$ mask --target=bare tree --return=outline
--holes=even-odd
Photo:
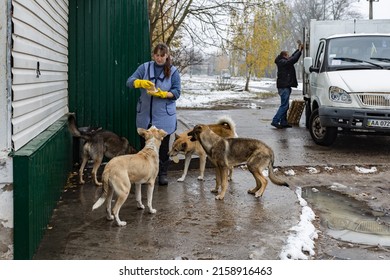
[[[337,20],[357,18],[356,19],[362,18],[362,14],[353,8],[352,8],[351,4],[359,0],[290,0],[286,3],[290,8],[290,22],[289,26],[290,34],[282,45],[287,49],[296,47],[296,40],[302,38],[303,34],[303,27],[309,27],[311,19],[322,20]]]
[[[175,50],[175,54],[173,58],[173,64],[180,69],[180,70],[185,72],[186,70],[192,66],[199,65],[203,63],[204,59],[203,55],[200,53],[196,51],[192,47],[188,48],[186,47],[181,47],[183,48],[178,48]]]
[[[168,44],[174,52],[174,56],[179,57],[175,54],[179,52],[181,58],[185,50],[193,49],[200,53],[204,53],[211,48],[219,48],[226,51],[228,35],[229,16],[233,10],[242,9],[243,3],[248,1],[204,0],[149,0],[148,4],[148,8],[150,23],[150,41],[152,45],[162,41]],[[263,3],[271,0],[252,0],[250,5],[263,5]],[[198,58],[194,61],[181,63],[184,65],[190,63],[201,62]],[[188,58],[189,56],[183,56]]]
[[[363,17],[361,13],[355,9],[351,9],[351,5],[353,2],[357,2],[357,0],[328,0],[329,3],[328,8],[328,17],[327,19],[339,20],[344,19],[359,19]]]
[[[194,0],[149,0],[148,5],[148,9],[150,24],[150,42],[153,44],[161,41],[166,43],[170,45],[179,29],[181,28],[185,19],[191,11],[190,7],[193,4]]]

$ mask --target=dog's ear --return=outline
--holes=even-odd
[[[175,135],[175,140],[179,139],[180,137],[176,132]]]
[[[147,130],[142,128],[137,128],[137,133],[141,136],[145,138],[145,133],[146,135]]]
[[[191,136],[191,139],[190,139],[192,142],[200,140],[198,139],[200,134],[202,133],[203,129],[203,125],[196,125],[191,132],[192,133],[188,133],[189,136]]]
[[[202,125],[196,125],[193,130],[193,132],[195,135],[202,132]]]
[[[188,138],[192,140],[193,137],[194,139],[194,130],[193,129],[191,130],[188,132],[187,131],[187,136],[190,137]]]
[[[193,130],[187,134],[190,141],[193,142],[197,141],[197,136],[194,132],[194,130]]]
[[[159,133],[162,141],[162,137],[163,138],[169,134],[162,129],[159,129]]]

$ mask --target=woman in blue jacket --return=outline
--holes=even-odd
[[[176,100],[180,97],[181,91],[181,82],[179,72],[177,68],[171,64],[171,60],[168,47],[165,43],[160,43],[153,49],[153,60],[142,64],[137,69],[127,80],[126,85],[130,88],[140,88],[141,94],[137,105],[136,128],[143,128],[147,129],[153,125],[169,133],[163,140],[160,147],[159,154],[160,162],[158,179],[159,185],[168,185],[167,173],[169,162],[169,158],[168,154],[169,150],[170,135],[175,132],[177,127],[176,104]],[[145,145],[145,140],[141,137],[141,147]]]

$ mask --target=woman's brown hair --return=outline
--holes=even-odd
[[[167,58],[164,67],[164,75],[167,77],[169,77],[171,73],[171,59],[168,46],[164,43],[160,43],[156,45],[153,51],[153,54],[157,54],[159,53],[163,55],[167,54]]]

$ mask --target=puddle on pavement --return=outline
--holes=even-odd
[[[324,187],[318,188],[302,188],[302,196],[309,204],[313,210],[320,218],[322,224],[326,230],[326,234],[336,239],[349,242],[361,244],[374,245],[390,246],[390,217],[380,212],[375,212],[362,202],[356,200],[340,193]]]

